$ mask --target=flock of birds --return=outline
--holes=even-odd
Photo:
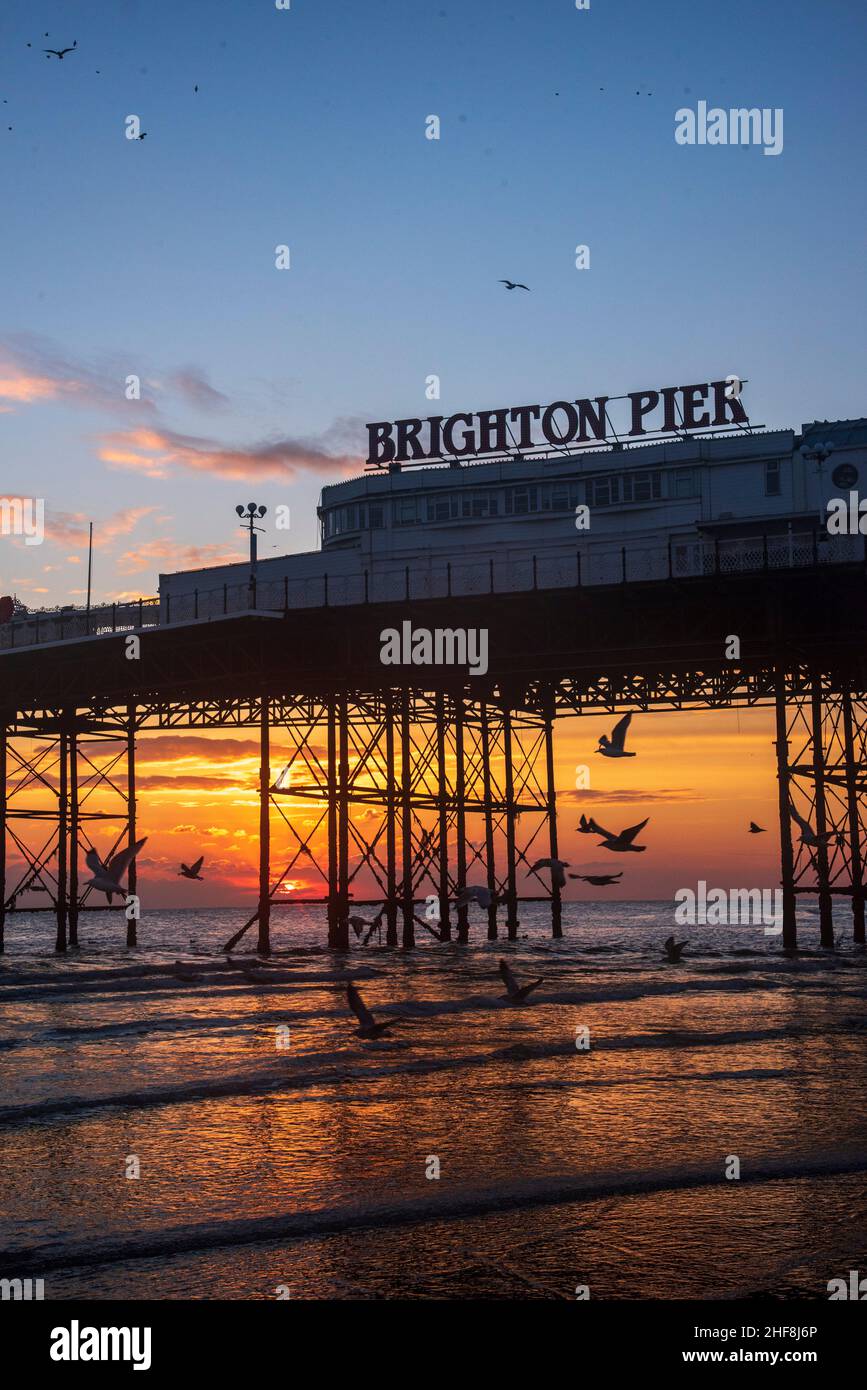
[[[73,43],[62,48],[43,48],[43,52],[49,62],[53,56],[61,63],[67,55],[78,51],[77,38]],[[140,141],[147,137],[147,131],[141,133],[134,138]],[[199,88],[198,83],[193,85],[193,92],[198,94]],[[43,34],[43,38],[49,38],[51,34],[47,31]],[[96,75],[101,75],[101,69],[94,69]],[[33,44],[27,41],[26,48],[32,48]],[[8,125],[7,130],[12,132],[13,126]],[[8,99],[4,98],[2,104],[8,104]]]
[[[92,875],[85,885],[105,894],[110,906],[113,897],[126,895],[120,881],[146,842],[146,836],[103,862],[95,848],[88,849],[85,858]],[[650,818],[616,832],[608,830],[592,817],[581,813],[577,833],[598,835],[598,847],[613,853],[645,852],[647,846],[634,843]],[[632,716],[629,712],[619,720],[609,735],[601,734],[596,752],[608,758],[635,757],[635,753],[625,747]],[[364,1004],[357,989],[350,983],[347,993],[350,1006],[361,1024],[359,1032],[362,1037],[377,1037],[399,1019],[377,1024]],[[800,842],[812,850],[833,840],[839,845],[846,842],[837,830],[819,832],[792,806],[790,815],[800,828]],[[487,885],[467,884],[454,901],[457,908],[475,905],[486,911],[498,905],[498,894]],[[550,871],[552,887],[565,888],[569,862],[556,857],[541,857],[528,867],[527,877],[545,870]],[[522,986],[518,984],[508,964],[501,960],[500,970],[507,987],[507,998],[513,1003],[523,1003],[531,992],[542,983],[541,978]],[[381,924],[387,908],[384,903],[376,917],[366,918],[354,913],[347,920],[358,939],[365,933],[365,945],[378,930],[381,943]],[[568,877],[598,887],[618,884],[624,873],[569,873]],[[679,963],[689,941],[678,942],[672,934],[664,943],[663,954],[669,963]],[[201,872],[205,857],[201,855],[191,864],[181,863],[178,875],[189,880],[204,881]],[[766,833],[765,828],[750,820],[748,833],[754,835]]]

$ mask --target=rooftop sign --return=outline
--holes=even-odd
[[[459,462],[464,459],[552,450],[571,451],[597,442],[619,444],[626,440],[750,425],[740,397],[742,381],[734,375],[719,381],[638,391],[612,398],[560,400],[546,406],[526,405],[479,412],[368,423],[369,448],[368,467],[395,470],[406,464],[435,461]],[[610,406],[614,406],[619,427],[611,420]]]

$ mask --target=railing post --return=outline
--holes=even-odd
[[[405,568],[405,597],[408,601],[410,597],[410,570],[408,564]]]
[[[489,562],[489,591],[492,595],[494,592],[494,562],[493,557],[490,557]]]
[[[537,557],[535,553],[532,558],[533,576],[533,582],[532,586],[534,591],[537,591],[538,587],[538,580]]]
[[[223,612],[225,616],[227,613],[227,583],[224,582],[223,587]]]
[[[116,611],[117,607],[116,602],[113,602],[112,607],[112,631],[116,633],[117,627],[116,616]]]
[[[369,603],[369,575],[367,569],[364,572],[364,602],[365,604]]]
[[[284,575],[284,611],[288,612],[288,575]]]
[[[143,625],[143,601],[141,596],[138,601],[139,618],[138,625],[140,629]]]
[[[766,532],[763,536],[763,570],[767,571],[769,567],[768,540]]]
[[[449,560],[446,565],[447,577],[447,597],[452,597],[452,584],[451,563]]]
[[[577,587],[581,588],[582,582],[582,559],[580,550],[576,552],[577,568]]]
[[[812,531],[812,560],[814,568],[818,566],[818,535],[815,526]]]
[[[621,582],[625,584],[626,582],[626,547],[622,545],[621,550],[622,577]]]
[[[166,597],[166,619],[167,625],[171,620],[171,593],[168,593]]]
[[[720,559],[719,538],[718,536],[714,538],[714,550],[715,574],[718,576],[720,572]]]
[[[198,589],[196,586],[194,589],[194,619],[197,620],[199,615],[198,610]]]
[[[323,577],[324,581],[324,606],[329,606],[329,586],[328,575],[326,571]]]
[[[668,564],[668,577],[669,579],[673,578],[672,542],[671,536],[669,535],[667,544]]]

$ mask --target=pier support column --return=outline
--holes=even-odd
[[[0,726],[0,954],[5,950],[6,879],[6,838],[7,782],[7,732],[6,717],[4,712]]]
[[[787,709],[785,671],[778,668],[776,673],[775,688],[776,751],[778,786],[778,804],[780,832],[781,877],[783,900],[783,928],[782,937],[784,949],[797,949],[796,901],[794,890],[794,861],[791,826],[791,800],[789,784]]]
[[[437,692],[435,701],[438,795],[438,888],[440,921],[439,925],[440,939],[447,942],[451,939],[449,891],[448,818],[448,782],[446,768],[446,700],[443,692]]]
[[[509,940],[517,940],[519,922],[517,912],[516,843],[515,827],[512,716],[510,709],[503,709],[503,741],[504,745],[506,820],[507,888],[507,934]]]
[[[128,844],[131,849],[135,845],[137,837],[137,812],[135,754],[136,713],[134,704],[127,707],[127,787],[128,809]],[[126,943],[128,948],[137,947],[137,922],[138,902],[129,906],[125,906],[126,920]],[[127,897],[137,897],[138,892],[137,879],[137,862],[134,858],[129,865]]]
[[[330,692],[327,699],[327,830],[328,852],[328,898],[327,907],[328,943],[331,948],[339,948],[338,917],[339,913],[338,892],[338,878],[337,743],[336,696]]]
[[[270,934],[270,715],[269,698],[263,694],[260,709],[260,765],[259,788],[259,874],[257,955],[267,957],[271,954]]]
[[[395,724],[396,712],[393,692],[389,690],[385,695],[386,775],[386,871],[387,891],[386,914],[386,943],[390,946],[397,946],[397,890],[396,835],[397,808],[395,754]]]
[[[820,940],[822,947],[834,947],[834,937],[831,895],[829,889],[829,866],[828,849],[823,837],[827,830],[823,728],[823,694],[819,675],[815,672],[812,679],[811,700],[812,726],[812,756],[815,792],[816,835],[820,842],[815,848],[815,864],[819,890]]]
[[[410,731],[411,691],[407,688],[402,692],[401,711],[401,813],[402,835],[402,945],[406,948],[415,946],[414,927],[412,825],[412,768]]]
[[[58,803],[57,852],[58,863],[56,913],[57,926],[55,950],[59,953],[65,953],[67,949],[67,843],[68,779],[67,750],[68,740],[66,732],[62,729],[59,735],[59,780]]]
[[[464,695],[461,689],[456,693],[454,703],[455,768],[456,843],[456,885],[458,897],[462,896],[467,884],[466,823],[465,800]],[[458,941],[468,943],[469,931],[468,906],[462,903],[457,908]]]
[[[342,691],[338,698],[337,710],[338,760],[337,839],[338,860],[337,865],[337,890],[338,902],[335,935],[337,950],[349,950],[349,807],[348,698],[347,691]]]
[[[546,712],[545,725],[546,798],[549,838],[549,854],[552,860],[559,858],[558,845],[553,730],[554,724],[553,707]],[[551,913],[552,917],[552,937],[556,939],[562,938],[562,906],[561,891],[552,873]]]
[[[848,823],[849,828],[853,926],[853,941],[865,944],[865,901],[863,881],[863,862],[861,850],[861,811],[858,790],[858,773],[862,770],[856,762],[853,713],[851,693],[847,687],[842,696],[842,713],[844,741]],[[859,749],[863,747],[863,737],[859,732]]]
[[[79,890],[78,865],[79,810],[77,752],[78,747],[77,728],[73,712],[68,735],[70,819],[69,830],[69,946],[78,947]],[[134,866],[131,866],[130,873],[134,873]]]
[[[496,896],[497,890],[494,839],[491,767],[491,748],[488,703],[483,699],[480,704],[482,760],[483,804],[486,854],[487,886],[491,896],[488,912],[487,940],[496,940],[498,935],[497,906]]]

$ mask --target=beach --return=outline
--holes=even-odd
[[[866,957],[851,945],[851,918],[837,908],[838,950],[820,953],[814,911],[803,911],[802,952],[792,958],[757,927],[694,927],[682,965],[666,964],[660,946],[673,927],[671,903],[566,903],[563,941],[552,941],[542,905],[522,904],[519,941],[484,941],[483,914],[471,908],[471,944],[424,942],[413,952],[370,945],[341,955],[323,950],[322,908],[294,906],[274,914],[274,955],[266,966],[239,949],[228,964],[219,949],[243,919],[237,909],[150,912],[139,923],[139,950],[126,951],[119,914],[83,914],[80,951],[56,958],[49,914],[13,914],[0,974],[0,1135],[6,1179],[0,1240],[0,1275],[42,1276],[51,1299],[494,1298],[715,1299],[756,1295],[827,1298],[827,1280],[847,1275],[867,1248]],[[400,1023],[377,1042],[359,1039],[344,997],[350,975],[377,1018],[399,1013]],[[541,975],[544,981],[525,1006],[508,1005],[497,966],[505,957],[522,981]]]

